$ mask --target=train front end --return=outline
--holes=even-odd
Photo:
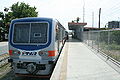
[[[53,20],[48,18],[25,18],[21,19],[13,20],[11,24],[9,35],[9,53],[10,57],[9,62],[11,62],[14,73],[18,76],[30,76],[32,77],[42,75],[49,75],[51,73],[53,64],[54,64],[56,53],[57,55],[57,51],[55,50],[54,41],[56,40],[52,37],[54,37],[54,33],[53,32],[54,28],[52,24],[53,22]]]

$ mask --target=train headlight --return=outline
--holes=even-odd
[[[45,56],[52,57],[56,56],[56,50],[52,50],[54,51],[39,51],[39,55],[41,56]]]
[[[20,51],[16,50],[14,50],[13,53],[13,55],[20,55]]]
[[[48,56],[48,52],[46,51],[40,51],[38,52],[40,56]]]

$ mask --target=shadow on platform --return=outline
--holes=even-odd
[[[68,37],[70,38],[66,41],[69,42],[83,42],[79,40],[71,37]]]

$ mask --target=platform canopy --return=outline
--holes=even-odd
[[[74,30],[78,28],[83,27],[88,24],[86,23],[78,23],[72,22],[68,22],[69,31],[70,30]]]

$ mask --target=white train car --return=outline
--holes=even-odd
[[[58,21],[51,18],[24,18],[20,19],[12,20],[9,32],[9,51],[10,59],[7,61],[11,62],[13,70],[15,74],[15,75],[20,76],[28,76],[35,77],[44,76],[48,76],[51,74],[53,66],[55,63],[59,55],[64,42],[63,42],[66,36],[65,35],[65,29]]]

